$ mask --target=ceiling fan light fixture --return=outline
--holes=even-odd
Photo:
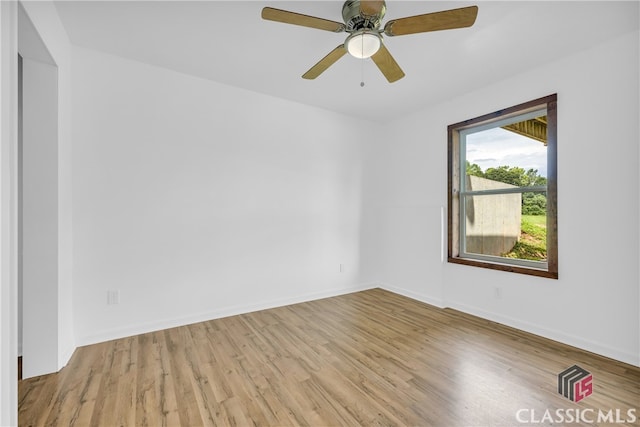
[[[404,77],[404,73],[382,41],[384,35],[390,37],[469,27],[473,25],[477,17],[478,6],[471,6],[389,20],[381,29],[381,21],[386,13],[386,0],[346,0],[342,9],[343,23],[290,11],[266,7],[262,8],[262,19],[339,33],[345,32],[349,34],[344,42],[335,48],[303,74],[302,78],[311,80],[316,78],[347,53],[359,59],[370,58],[390,84]]]
[[[381,37],[376,33],[364,31],[360,31],[350,35],[347,39],[345,43],[348,52],[353,56],[360,59],[368,58],[375,54],[379,49],[381,45]]]

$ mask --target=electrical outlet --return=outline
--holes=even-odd
[[[119,290],[108,290],[107,293],[107,304],[110,305],[114,305],[119,304],[120,300],[120,297]]]

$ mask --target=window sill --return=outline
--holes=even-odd
[[[448,262],[451,263],[479,267],[528,275],[529,275],[554,279],[558,279],[558,273],[554,271],[524,267],[506,264],[475,260],[466,258],[448,256]]]

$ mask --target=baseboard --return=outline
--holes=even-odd
[[[470,305],[455,303],[449,303],[447,307],[488,320],[492,321],[530,333],[587,351],[622,362],[635,366],[640,367],[640,355],[626,352],[619,349],[597,343],[557,330],[545,328],[535,324],[484,310]]]
[[[626,352],[613,347],[607,346],[556,330],[545,328],[535,324],[484,310],[477,307],[464,304],[454,303],[446,303],[441,299],[418,293],[385,283],[381,283],[377,287],[441,308],[450,308],[527,332],[536,335],[559,342],[631,365],[640,367],[640,355]]]
[[[67,365],[72,356],[76,349],[76,347],[75,346],[71,346],[60,353],[58,363],[58,370],[62,369],[63,367]]]
[[[443,300],[424,294],[422,294],[411,291],[391,285],[387,284],[379,284],[378,287],[391,292],[408,297],[409,298],[440,308],[444,308]]]
[[[628,364],[640,367],[640,359],[639,355],[626,352],[559,331],[541,327],[535,324],[484,310],[470,305],[455,303],[445,304],[442,299],[419,293],[385,283],[369,283],[350,287],[327,290],[253,304],[232,306],[224,309],[140,324],[128,327],[102,331],[98,333],[83,337],[78,340],[79,346],[88,345],[111,340],[205,321],[262,310],[357,292],[374,288],[380,288],[440,308],[451,308],[469,314],[572,346]],[[65,365],[73,353],[73,348],[66,359]]]
[[[142,323],[124,328],[117,328],[104,331],[78,338],[78,346],[83,346],[112,340],[191,324],[211,320],[242,314],[294,304],[352,293],[374,288],[379,286],[374,284],[361,284],[345,288],[337,288],[304,294],[293,297],[281,298],[259,303],[233,306],[222,309],[162,320]]]

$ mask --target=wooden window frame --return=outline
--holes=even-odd
[[[448,254],[447,261],[452,263],[556,279],[558,278],[557,202],[557,94],[547,96],[448,126]],[[545,269],[507,263],[492,262],[464,257],[460,255],[460,198],[459,193],[461,168],[460,161],[460,131],[488,124],[526,113],[541,108],[546,108],[547,116],[547,264]]]

